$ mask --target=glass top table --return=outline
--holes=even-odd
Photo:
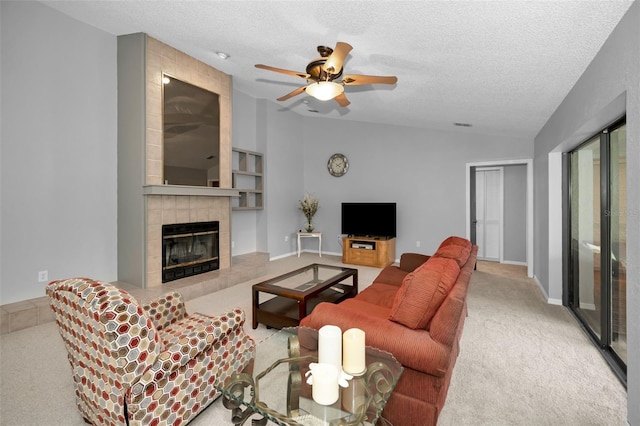
[[[309,369],[309,363],[317,361],[318,331],[305,327],[284,328],[256,345],[253,374],[239,373],[234,374],[223,384],[216,386],[223,394],[223,404],[232,411],[232,422],[236,425],[241,425],[254,414],[262,416],[260,420],[252,419],[252,425],[266,425],[269,420],[278,425],[302,425],[306,426],[335,425],[374,425],[379,420],[384,407],[403,371],[401,364],[390,353],[366,346],[366,362],[367,368],[365,373],[348,381],[348,387],[340,389],[340,397],[336,403],[326,406],[315,403],[311,396],[311,385],[306,383],[305,374]]]
[[[295,270],[253,285],[252,290],[252,326],[255,330],[259,323],[275,328],[294,327],[321,302],[338,303],[348,298],[355,297],[358,292],[358,269],[314,263]]]

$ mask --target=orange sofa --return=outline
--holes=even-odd
[[[318,329],[327,324],[338,325],[343,331],[355,327],[364,330],[366,335],[366,344],[392,353],[405,369],[382,415],[395,426],[412,425],[435,425],[439,414],[444,404],[456,359],[459,352],[459,344],[467,311],[466,297],[472,273],[475,267],[478,247],[463,238],[453,236],[444,240],[432,256],[405,252],[401,257],[399,266],[390,265],[383,269],[374,282],[355,297],[337,304],[321,303],[306,317],[301,321],[300,325]]]

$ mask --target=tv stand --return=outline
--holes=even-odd
[[[355,264],[382,268],[392,264],[395,260],[395,238],[375,237],[345,236],[343,239],[343,249],[342,262],[348,264]]]

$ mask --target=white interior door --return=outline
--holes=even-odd
[[[497,168],[486,168],[476,169],[476,237],[478,248],[478,258],[484,260],[497,261],[501,261],[502,245],[502,224],[503,192],[503,169],[499,167]]]

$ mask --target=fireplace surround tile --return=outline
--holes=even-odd
[[[181,223],[219,221],[220,226],[219,237],[219,243],[220,269],[230,268],[230,260],[229,250],[230,244],[230,202],[228,197],[213,197],[185,195],[148,195],[147,211],[149,215],[147,223],[147,287],[162,285],[162,225]]]

